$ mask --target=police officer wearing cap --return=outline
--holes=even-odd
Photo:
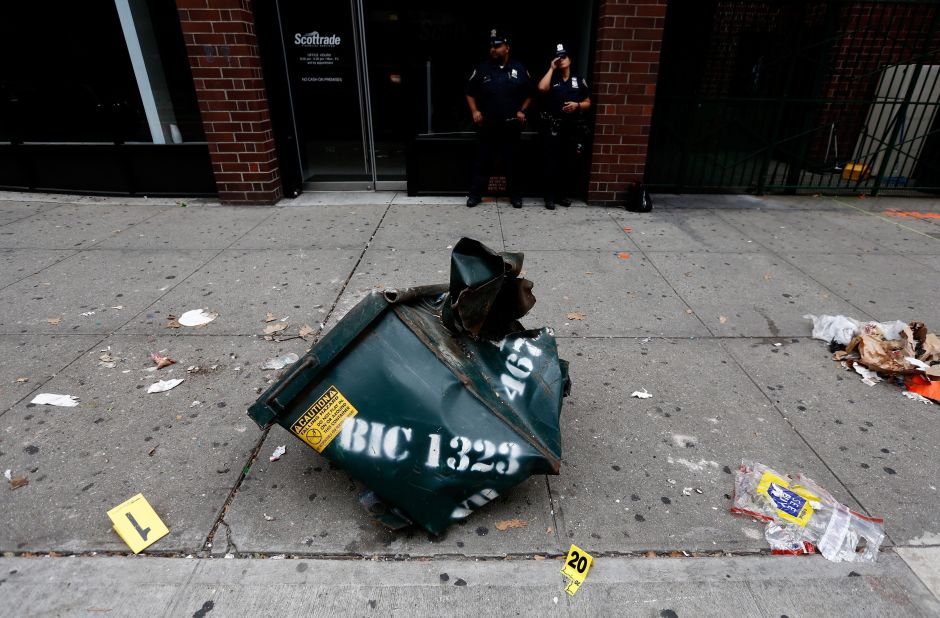
[[[490,60],[479,65],[470,77],[466,90],[466,98],[477,132],[477,149],[467,207],[473,207],[479,204],[487,187],[491,164],[495,154],[501,154],[505,171],[506,183],[512,206],[516,208],[522,208],[522,198],[517,182],[518,156],[521,133],[531,101],[531,80],[528,71],[520,62],[509,59],[510,45],[506,35],[493,28],[490,32]]]
[[[580,128],[587,120],[584,116],[591,107],[590,91],[586,80],[571,73],[571,60],[564,45],[560,43],[556,45],[555,56],[545,74],[538,83],[538,91],[545,96],[542,129],[545,189],[544,193],[545,207],[554,211],[556,203],[568,207],[571,203],[566,194],[569,173],[575,167],[575,157],[579,148]]]

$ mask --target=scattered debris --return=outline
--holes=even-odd
[[[642,399],[647,399],[652,397],[652,394],[648,393],[645,388],[641,391],[635,391],[631,393],[631,397]]]
[[[931,381],[928,377],[916,375],[905,376],[905,385],[908,391],[912,392],[936,401],[940,402],[940,380]]]
[[[15,379],[16,384],[17,383],[28,383],[30,378],[26,377],[19,377]]]
[[[177,316],[170,313],[167,317],[168,322],[165,326],[165,328],[179,329],[182,326],[178,320]]]
[[[288,328],[288,324],[283,322],[278,322],[269,324],[265,327],[263,331],[265,335],[273,335],[282,331]]]
[[[118,305],[116,306],[109,307],[112,309],[117,310],[123,310],[125,307],[122,305]]]
[[[96,312],[94,311],[87,311],[89,312],[85,312],[81,313],[81,316],[85,317],[89,317],[90,316],[95,315]]]
[[[278,461],[286,452],[286,445],[283,445],[276,447],[269,458],[270,461],[273,462]]]
[[[277,320],[276,316],[272,313],[271,312],[267,312],[265,317],[264,322],[271,322]]]
[[[517,518],[510,519],[498,521],[494,524],[497,530],[502,531],[507,530],[511,528],[522,528],[528,526],[528,521]]]
[[[933,405],[933,401],[924,396],[914,392],[908,391],[902,391],[902,395],[907,398],[912,400],[921,402],[928,405]]]
[[[156,369],[158,370],[176,363],[174,359],[162,355],[158,353],[151,353],[150,357],[156,364]]]
[[[299,330],[299,336],[306,341],[310,341],[313,335],[315,335],[317,331],[305,323]]]
[[[214,312],[210,312],[206,309],[198,309],[188,311],[181,315],[177,321],[182,326],[194,327],[203,326],[211,322],[217,318],[219,314]]]
[[[586,316],[583,312],[570,312],[566,314],[566,318],[570,320],[577,321],[583,321]]]
[[[264,513],[263,516],[266,521],[273,521],[276,519],[272,516],[270,516],[266,513]]]
[[[726,316],[719,316],[719,322],[720,324],[724,324],[727,323],[728,319]]]
[[[616,255],[619,259],[624,260],[630,259],[631,255],[630,253],[625,251],[621,251],[616,254]]]
[[[153,456],[159,445],[155,445],[155,446],[151,448],[148,452],[148,456]]]
[[[185,379],[171,379],[169,380],[162,380],[150,385],[147,391],[148,394],[168,391],[174,388],[183,382]]]
[[[859,363],[855,363],[853,366],[854,371],[862,376],[862,382],[870,386],[874,386],[877,383],[882,381],[877,373],[868,369]]]
[[[693,488],[691,487],[684,487],[682,490],[682,495],[685,496],[691,496]]]
[[[9,485],[11,490],[15,490],[25,486],[29,483],[28,477],[25,475],[20,477],[15,477],[7,476],[7,480],[9,481]]]
[[[295,363],[299,360],[299,356],[294,353],[289,353],[279,357],[268,359],[262,364],[261,369],[264,370],[279,370],[287,366]]]
[[[912,211],[903,211],[896,209],[887,209],[882,213],[888,216],[901,218],[930,219],[940,219],[940,213]]]
[[[194,400],[190,405],[189,407],[192,408],[197,407],[202,405],[202,402],[197,400]]]
[[[49,318],[51,319],[46,319],[47,323],[51,325],[59,325],[63,319],[59,318]]]
[[[863,323],[847,316],[813,315],[802,316],[813,321],[813,337],[829,343],[832,359],[862,375],[862,382],[871,386],[882,380],[883,375],[897,377],[899,382],[903,381],[908,391],[940,402],[940,339],[933,333],[928,332],[925,323],[914,321],[907,323],[898,320],[883,323],[875,322]]]
[[[38,405],[51,405],[65,407],[74,407],[79,405],[78,398],[74,396],[46,393],[42,393],[37,395],[32,399],[31,403]]]
[[[765,536],[776,551],[786,547],[786,553],[803,552],[806,543],[814,546],[826,559],[836,562],[876,562],[880,545],[884,539],[883,520],[858,514],[839,502],[830,493],[801,473],[784,477],[770,468],[758,463],[743,460],[736,474],[731,513],[746,515],[776,525],[765,528]]]

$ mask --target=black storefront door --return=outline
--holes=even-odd
[[[465,84],[474,67],[488,57],[488,32],[499,27],[512,35],[512,57],[526,64],[535,82],[545,73],[556,43],[563,42],[573,53],[574,73],[591,76],[595,5],[594,0],[579,0],[565,5],[565,11],[550,13],[534,5],[488,1],[471,4],[441,1],[352,0],[331,5],[293,0],[254,4],[282,169],[286,167],[285,180],[296,175],[295,190],[327,188],[344,189],[406,189],[412,194],[464,194],[474,147],[474,132],[464,95]],[[524,137],[524,173],[529,194],[539,194],[541,158],[534,121]]]

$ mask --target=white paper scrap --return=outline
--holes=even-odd
[[[286,452],[286,445],[282,445],[277,447],[276,447],[269,459],[272,462],[279,460]]]
[[[34,397],[31,403],[39,405],[50,405],[66,407],[74,407],[79,405],[79,401],[76,397],[69,395],[63,395],[48,393],[42,393]]]
[[[648,393],[645,388],[641,391],[634,391],[630,396],[641,399],[647,399],[652,397],[652,394]]]
[[[902,395],[910,399],[915,401],[919,401],[927,405],[933,405],[933,401],[917,393],[909,391],[903,391]]]
[[[184,381],[183,379],[173,379],[169,380],[162,380],[150,385],[147,391],[149,393],[158,393],[170,390],[174,388]]]
[[[912,357],[905,357],[906,361],[915,367],[924,371],[930,370],[930,365],[916,358]]]
[[[185,312],[178,318],[178,322],[183,326],[189,326],[189,327],[205,325],[212,321],[218,317],[218,313],[209,312],[204,309],[198,309]]]
[[[882,381],[876,372],[872,371],[858,363],[853,364],[854,371],[862,376],[862,382],[870,386],[874,386],[875,383]]]

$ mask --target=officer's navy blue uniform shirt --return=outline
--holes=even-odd
[[[568,102],[574,102],[578,103],[590,97],[590,91],[586,80],[572,74],[569,80],[566,81],[562,79],[562,75],[560,71],[556,71],[552,78],[551,85],[547,95],[547,111],[554,116],[568,116],[562,110],[563,105]]]
[[[517,112],[521,110],[522,104],[531,94],[531,81],[528,71],[521,63],[510,59],[506,65],[500,65],[495,61],[490,60],[480,64],[471,76],[467,85],[466,94],[475,98],[478,110],[482,113],[485,121],[504,121],[510,118],[515,118]]]

